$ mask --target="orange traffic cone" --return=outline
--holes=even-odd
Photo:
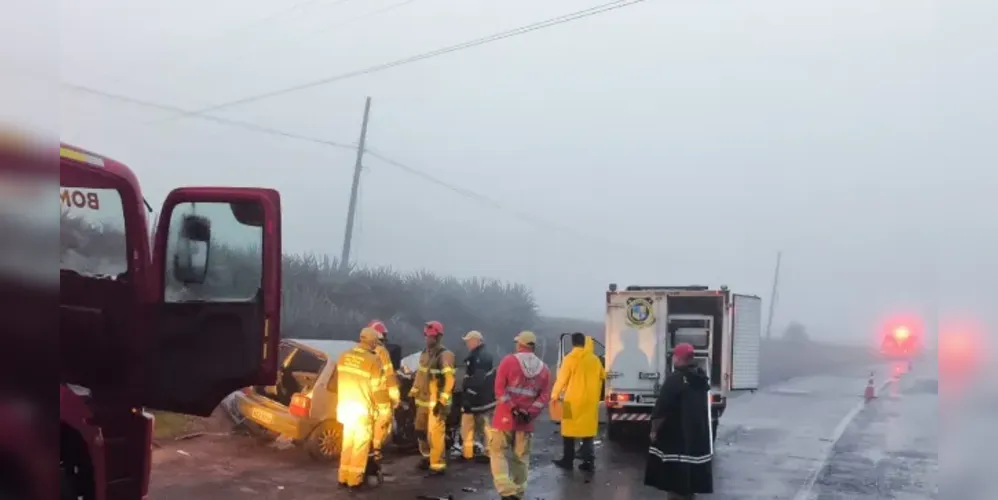
[[[868,383],[864,391],[864,397],[867,401],[871,400],[875,398],[874,379],[874,374],[875,373],[871,372],[868,381]]]

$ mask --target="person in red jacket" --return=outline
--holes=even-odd
[[[540,358],[534,354],[537,340],[533,332],[523,331],[515,337],[517,352],[505,357],[498,367],[495,380],[495,395],[498,401],[492,423],[493,429],[489,444],[491,470],[495,487],[503,500],[522,500],[526,488],[534,420],[549,403],[551,388],[549,370]]]

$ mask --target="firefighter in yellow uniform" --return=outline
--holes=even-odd
[[[337,419],[343,426],[343,439],[341,449],[338,478],[340,485],[356,489],[364,485],[368,467],[368,460],[372,442],[375,419],[377,415],[378,400],[384,397],[381,362],[375,352],[378,340],[378,334],[373,328],[365,328],[361,330],[358,344],[340,356],[336,368],[337,405],[336,407]]]
[[[378,343],[375,349],[375,353],[380,360],[382,368],[381,381],[381,389],[378,397],[377,416],[375,420],[373,448],[373,458],[380,463],[382,456],[382,450],[384,445],[391,433],[393,417],[393,413],[400,403],[400,393],[398,381],[390,355],[384,344],[387,329],[382,321],[374,321],[368,326],[378,333]]]
[[[455,383],[454,371],[455,357],[453,353],[441,345],[443,326],[439,321],[429,321],[424,327],[426,346],[419,359],[419,365],[410,395],[415,401],[417,408],[414,426],[419,440],[419,446],[423,459],[420,463],[420,468],[429,471],[430,476],[443,475],[446,469],[445,451],[446,443],[446,422],[451,409],[452,393]]]

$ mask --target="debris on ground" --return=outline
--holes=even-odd
[[[463,487],[462,490],[464,492],[473,493],[477,492],[477,489],[472,487]]]
[[[288,436],[278,436],[271,444],[271,446],[276,449],[283,451],[294,447],[294,443],[292,438]]]
[[[185,456],[191,456],[191,454],[181,449],[179,449],[178,448],[177,453]]]

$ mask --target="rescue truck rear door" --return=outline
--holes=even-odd
[[[733,299],[731,356],[732,362],[732,373],[731,390],[758,390],[760,378],[762,300],[756,296],[733,294]]]
[[[163,206],[155,235],[153,284],[158,298],[150,312],[149,331],[137,333],[150,336],[145,360],[143,405],[152,408],[207,417],[226,395],[243,387],[274,384],[276,380],[280,337],[281,233],[281,210],[279,192],[268,189],[219,187],[215,188],[181,188],[170,193]]]
[[[637,292],[611,293],[607,306],[605,339],[607,347],[606,357],[607,387],[608,391],[618,393],[645,394],[654,394],[660,378],[664,376],[665,354],[662,345],[665,334],[665,301],[649,293]]]

